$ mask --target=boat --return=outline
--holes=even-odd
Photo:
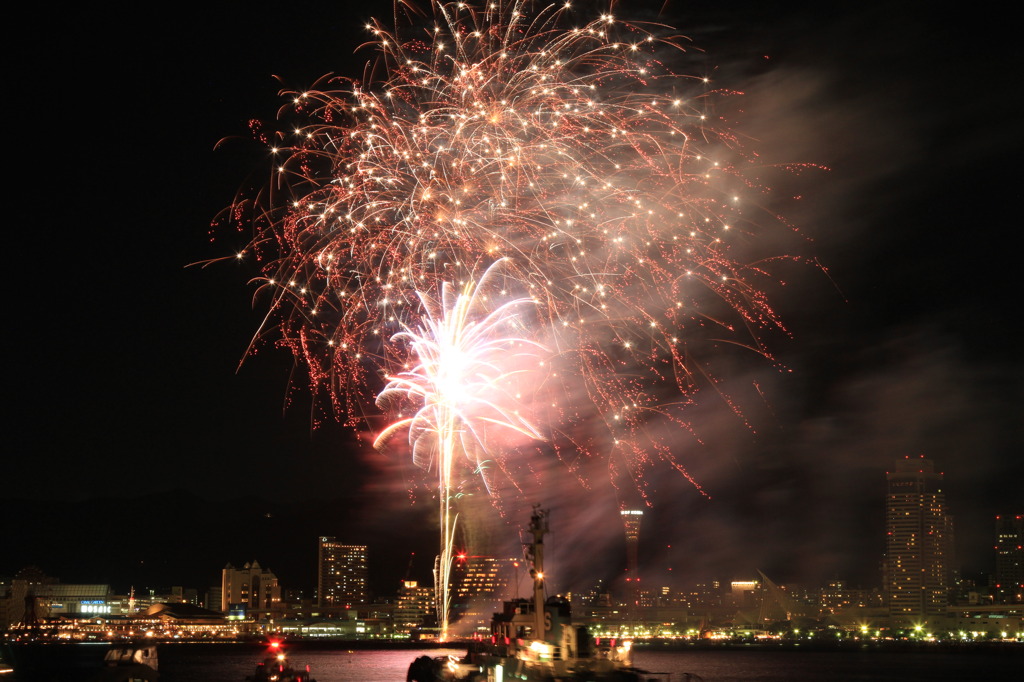
[[[560,597],[544,598],[545,579],[543,538],[548,532],[548,512],[534,507],[528,531],[534,538],[526,552],[533,584],[533,598],[504,601],[503,610],[492,617],[490,638],[472,640],[464,657],[418,657],[409,667],[406,682],[501,682],[508,680],[525,680],[529,682],[667,682],[669,674],[642,670],[632,666],[632,642],[628,640],[596,640],[583,624],[573,623],[570,602]],[[686,674],[687,681],[700,682],[698,675]]]
[[[269,648],[265,657],[257,666],[253,675],[246,677],[247,682],[317,682],[311,675],[310,667],[307,665],[302,668],[294,668],[287,658],[280,641],[274,640],[269,643]]]
[[[114,643],[104,656],[104,667],[101,672],[92,678],[91,682],[151,682],[159,679],[157,647],[155,643],[149,642],[135,642],[131,643]]]

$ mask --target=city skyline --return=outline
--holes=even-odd
[[[684,459],[711,499],[703,499],[683,481],[655,475],[643,526],[673,533],[671,552],[654,551],[694,572],[728,566],[738,546],[769,573],[796,562],[811,575],[830,575],[845,567],[870,575],[873,545],[864,531],[881,523],[879,474],[894,458],[924,454],[944,468],[965,559],[984,565],[993,515],[1020,507],[1022,367],[1010,326],[1019,284],[1005,239],[1011,220],[1021,136],[998,71],[1016,58],[1011,37],[982,19],[901,15],[874,5],[827,9],[803,3],[775,13],[751,5],[733,8],[667,6],[671,21],[708,53],[701,63],[723,87],[746,91],[748,109],[742,126],[773,163],[816,163],[832,169],[790,177],[777,191],[800,195],[792,221],[807,233],[832,282],[795,272],[783,304],[793,338],[777,349],[784,372],[768,366],[746,371],[736,389],[755,429],[714,411],[694,415],[707,438]],[[38,37],[37,62],[18,74],[17,90],[42,100],[26,106],[41,118],[43,133],[24,156],[28,192],[18,205],[11,281],[30,289],[15,298],[7,344],[16,404],[1,499],[14,514],[19,499],[83,503],[186,492],[213,501],[251,497],[339,501],[337,513],[369,536],[380,534],[417,544],[431,528],[429,496],[402,463],[357,444],[350,430],[329,424],[315,430],[303,387],[287,392],[291,358],[268,349],[234,372],[261,316],[248,310],[250,269],[231,263],[185,269],[187,264],[227,254],[223,241],[207,248],[207,224],[265,160],[245,145],[212,146],[223,136],[246,136],[248,119],[274,116],[277,73],[290,85],[305,86],[327,71],[355,71],[368,55],[351,55],[366,18],[312,3],[271,21],[241,3],[190,14],[188,5],[156,26],[135,23],[129,31],[80,35],[72,9]],[[572,476],[555,478],[559,491],[576,491],[553,516],[556,536],[591,543],[606,524],[596,546],[610,554],[621,542],[620,502],[631,493],[600,484],[585,494]],[[0,573],[10,573],[45,540],[8,532],[21,543],[4,553]],[[296,533],[341,535],[338,527],[295,515]],[[131,570],[159,562],[161,548],[139,545]],[[977,39],[953,60],[938,57],[963,34]],[[57,63],[78,65],[78,82],[61,83]],[[658,4],[620,10],[655,19]],[[266,560],[261,552],[246,552],[217,562]],[[53,517],[47,526],[59,537],[71,521]],[[970,97],[950,94],[950,87],[965,83]],[[57,236],[43,250],[37,234]],[[53,90],[71,95],[50,103]],[[141,506],[121,513],[153,514]],[[151,532],[173,535],[173,524]]]
[[[897,461],[888,478],[885,567],[881,586],[855,586],[836,576],[825,584],[779,584],[757,569],[755,579],[695,581],[679,580],[646,566],[638,571],[635,542],[639,523],[627,532],[622,575],[571,591],[571,601],[579,607],[596,609],[608,615],[620,614],[628,621],[659,619],[657,608],[670,609],[673,619],[699,616],[702,607],[715,607],[718,619],[734,607],[738,617],[768,624],[797,618],[802,622],[835,616],[848,626],[869,619],[884,619],[886,627],[912,629],[926,623],[947,623],[950,613],[976,610],[983,616],[1001,608],[1020,609],[1022,557],[1020,526],[1022,515],[995,518],[993,553],[997,569],[986,582],[960,581],[948,558],[952,555],[952,523],[943,502],[941,475],[927,459],[907,458]],[[396,626],[419,612],[419,618],[430,617],[431,587],[419,587],[411,577],[413,557],[401,581],[374,595],[368,588],[371,576],[367,545],[346,545],[334,538],[321,536],[316,541],[318,589],[311,593],[289,585],[281,585],[274,571],[254,560],[236,568],[230,562],[222,569],[220,583],[207,586],[181,585],[119,589],[108,584],[67,581],[31,566],[14,577],[0,575],[0,630],[18,621],[29,592],[39,598],[29,619],[96,614],[120,615],[181,602],[206,608],[208,616],[242,620],[265,615],[298,618],[311,614],[341,620],[352,620],[355,613],[378,613],[377,606],[393,605]],[[502,600],[521,598],[530,585],[529,559],[471,555],[459,551],[452,576],[453,612],[464,635],[468,626],[486,629],[488,618]],[[546,570],[553,595],[570,596]],[[651,576],[639,585],[637,572]]]
[[[677,589],[702,582],[756,579],[758,575],[768,580],[805,588],[838,581],[850,587],[891,595],[893,589],[930,589],[928,600],[940,603],[948,591],[973,586],[1002,598],[1011,593],[1022,568],[1019,527],[1021,514],[1000,515],[990,520],[989,532],[976,540],[987,544],[983,571],[969,570],[963,577],[952,533],[952,510],[944,502],[942,478],[930,460],[908,457],[897,461],[885,476],[889,483],[874,500],[888,515],[873,528],[875,552],[863,562],[877,566],[875,571],[840,570],[828,575],[809,575],[799,566],[765,567],[744,560],[739,550],[730,565],[711,570],[698,563],[679,562],[662,526],[646,534],[637,532],[636,511],[630,511],[626,527],[607,526],[611,556],[587,555],[590,572],[574,572],[577,562],[566,563],[561,548],[576,552],[572,537],[564,548],[555,536],[549,544],[552,566],[551,590],[585,594],[599,584],[624,601],[636,600],[641,590]],[[161,536],[148,539],[172,558],[157,567],[133,566],[110,573],[105,562],[79,560],[110,533],[105,526],[90,532],[92,515],[86,511],[83,525],[76,528],[77,543],[51,544],[47,561],[19,564],[0,578],[12,578],[24,568],[40,571],[65,583],[110,584],[121,591],[163,589],[176,585],[200,591],[223,588],[225,600],[232,592],[231,581],[221,576],[238,575],[234,586],[251,583],[250,575],[265,576],[267,588],[297,590],[308,598],[323,593],[328,595],[325,607],[364,603],[394,594],[402,582],[412,580],[431,585],[434,543],[428,529],[418,552],[412,543],[395,543],[399,536],[370,538],[363,529],[341,527],[338,537],[297,535],[290,531],[296,517],[309,512],[309,507],[276,508],[272,514],[264,502],[233,518],[218,518],[225,528],[214,545],[191,544],[188,552],[173,552]],[[209,523],[211,508],[195,506],[186,513],[174,509],[181,537],[190,537],[196,527]],[[456,565],[467,559],[466,545],[456,546]],[[130,536],[140,533],[133,525],[118,523],[120,531]],[[515,555],[489,555],[504,560],[523,560]],[[130,554],[130,547],[128,553],[109,556],[118,562]],[[926,569],[928,578],[915,578]],[[637,575],[642,584],[630,584]],[[469,556],[473,561],[491,559]],[[15,534],[13,546],[21,544]],[[278,588],[278,575],[285,577]],[[913,614],[925,607],[912,607]],[[910,486],[910,495],[900,486]]]

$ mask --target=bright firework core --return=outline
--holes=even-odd
[[[529,415],[535,392],[542,383],[545,349],[533,339],[524,309],[533,307],[532,298],[518,298],[505,301],[488,294],[490,281],[496,278],[505,261],[500,261],[486,271],[480,282],[466,284],[460,293],[447,283],[442,285],[440,302],[423,297],[419,327],[394,334],[391,340],[407,344],[409,356],[408,369],[390,377],[376,404],[387,413],[396,413],[399,418],[382,432],[374,444],[382,449],[395,432],[407,429],[415,463],[426,469],[437,469],[438,440],[459,440],[458,449],[472,461],[473,469],[483,471],[492,450],[526,440],[540,440],[544,438]],[[403,417],[402,409],[412,406],[413,416]]]
[[[487,270],[480,283],[467,284],[459,294],[446,284],[442,285],[440,305],[423,296],[424,315],[418,329],[397,333],[393,339],[407,342],[416,367],[387,378],[389,382],[376,401],[380,408],[393,412],[395,403],[409,402],[414,406],[414,415],[395,422],[379,436],[374,446],[382,449],[395,432],[407,429],[415,463],[437,472],[441,527],[441,540],[435,580],[442,639],[447,639],[450,577],[457,516],[455,512],[455,466],[462,455],[488,480],[488,460],[493,449],[515,445],[516,441],[542,439],[541,434],[526,416],[533,390],[542,383],[543,347],[523,336],[529,327],[521,317],[521,308],[534,302],[526,297],[493,304],[487,290],[492,279],[499,279],[502,260]]]
[[[713,115],[706,77],[677,75],[668,65],[686,55],[680,36],[663,25],[626,23],[608,14],[582,18],[570,6],[508,1],[478,5],[433,2],[431,17],[412,16],[407,27],[367,26],[378,59],[367,81],[325,76],[317,89],[290,93],[284,116],[295,124],[279,132],[257,131],[276,159],[268,189],[231,207],[231,220],[249,224],[256,234],[248,250],[262,262],[261,286],[272,297],[266,326],[308,366],[314,389],[356,426],[375,398],[398,419],[377,442],[406,427],[416,462],[425,467],[459,459],[441,450],[459,451],[478,470],[483,456],[510,479],[516,478],[515,464],[495,453],[496,432],[546,440],[548,452],[567,462],[595,456],[623,463],[634,482],[659,460],[689,477],[674,451],[679,434],[693,431],[684,410],[700,387],[716,384],[713,368],[700,357],[705,345],[724,341],[768,357],[763,335],[783,328],[763,289],[774,281],[763,258],[750,256],[759,188],[746,171],[754,167],[727,126]],[[507,358],[541,348],[551,354],[543,366],[543,424],[516,412],[506,379],[528,369]],[[498,261],[507,287],[488,292],[498,304],[480,309],[478,283]],[[530,332],[504,330],[523,314],[529,308]],[[451,491],[440,490],[442,510]]]

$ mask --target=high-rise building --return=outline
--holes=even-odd
[[[280,589],[277,578],[270,570],[262,568],[257,561],[245,564],[241,569],[236,569],[229,562],[222,571],[222,578],[220,602],[220,609],[224,614],[242,609],[247,612],[270,611],[280,604]]]
[[[890,614],[896,624],[911,625],[942,614],[949,603],[952,527],[952,520],[947,513],[943,489],[943,474],[935,471],[933,462],[921,456],[915,459],[908,457],[898,460],[893,471],[887,473],[886,521],[887,541],[884,569],[885,591]]]
[[[453,596],[452,615],[459,618],[467,635],[473,628],[488,627],[492,614],[500,610],[502,601],[507,597],[513,560],[501,560],[492,556],[458,555],[454,563],[452,573],[452,590]]]
[[[501,599],[509,581],[507,571],[503,570],[503,565],[508,563],[491,556],[458,555],[453,568],[453,590],[456,600],[467,600],[475,598],[486,598]]]
[[[318,570],[318,603],[320,607],[344,607],[355,604],[364,604],[368,602],[368,584],[367,545],[348,545],[340,543],[333,537],[320,536],[319,541]]]
[[[1015,516],[996,516],[995,570],[993,576],[994,598],[1001,603],[1024,603],[1024,548],[1024,515],[1019,514]]]
[[[624,524],[626,541],[626,580],[628,593],[627,602],[632,606],[639,606],[640,596],[640,578],[638,568],[638,554],[640,530],[643,517],[643,510],[625,509],[620,512]]]

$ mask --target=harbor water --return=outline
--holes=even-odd
[[[824,651],[747,649],[637,650],[634,656],[635,666],[654,672],[670,672],[672,682],[684,682],[686,673],[698,675],[706,682],[966,682],[1009,682],[1024,679],[1024,646],[1014,645],[1001,648],[966,648],[957,651],[920,649],[902,650],[828,650]],[[293,664],[310,665],[316,682],[404,682],[410,662],[418,656],[462,655],[465,649],[347,649],[342,645],[330,648],[295,646],[288,653]],[[244,682],[260,659],[264,648],[240,644],[162,644],[159,649],[160,682]],[[86,682],[98,671],[106,645],[39,645],[9,652],[15,663],[17,682]]]

